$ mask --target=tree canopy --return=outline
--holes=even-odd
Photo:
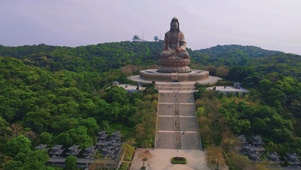
[[[120,42],[74,47],[51,46],[43,44],[28,46],[10,47],[0,46],[0,163],[0,168],[9,169],[51,169],[45,165],[48,154],[41,151],[33,151],[32,148],[40,143],[51,145],[57,144],[72,145],[76,143],[82,147],[88,146],[96,141],[96,133],[100,130],[120,130],[126,139],[133,145],[140,147],[152,147],[154,143],[157,101],[157,94],[153,86],[148,88],[142,93],[127,94],[123,88],[117,87],[110,87],[112,82],[133,83],[126,79],[128,75],[138,73],[141,68],[156,67],[157,59],[162,49],[162,41],[154,42]],[[253,135],[254,133],[262,135],[269,151],[276,151],[283,154],[287,151],[295,151],[301,153],[301,93],[301,56],[277,51],[266,50],[252,46],[228,45],[223,46],[219,45],[208,49],[198,50],[187,49],[192,61],[190,67],[208,70],[210,74],[220,76],[226,80],[233,82],[238,81],[251,92],[244,97],[216,95],[211,92],[205,92],[204,87],[196,94],[197,114],[199,118],[203,145],[213,145],[217,148],[221,147],[234,160],[242,160],[241,165],[234,161],[226,163],[234,167],[248,167],[249,163],[229,149],[236,142],[230,137],[240,134]],[[30,157],[34,160],[29,162]]]

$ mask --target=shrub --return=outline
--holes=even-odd
[[[187,162],[186,158],[182,157],[175,157],[171,158],[171,163],[174,164],[187,164]]]

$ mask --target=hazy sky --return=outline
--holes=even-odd
[[[44,43],[49,45],[70,46],[77,46],[95,44],[107,42],[129,41],[136,35],[149,41],[153,41],[154,35],[163,38],[165,32],[169,30],[170,21],[175,16],[179,19],[180,25],[180,29],[184,32],[188,47],[194,49],[203,49],[218,45],[232,44],[249,45],[258,46],[265,49],[276,50],[292,53],[301,54],[301,0],[1,0],[0,5],[0,44],[8,46],[30,45]]]

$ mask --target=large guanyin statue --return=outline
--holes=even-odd
[[[164,44],[164,48],[160,55],[158,62],[159,66],[158,72],[167,73],[186,73],[191,71],[189,67],[188,66],[190,63],[189,55],[187,51],[186,50],[186,42],[184,36],[184,35],[181,31],[180,32],[178,19],[175,17],[171,20],[170,29],[166,34],[165,32]]]

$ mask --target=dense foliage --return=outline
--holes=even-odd
[[[217,155],[215,147],[221,147],[225,153],[227,159],[227,163],[231,169],[243,169],[247,167],[257,170],[251,165],[249,160],[236,153],[234,148],[238,146],[237,140],[237,136],[243,134],[249,139],[254,135],[262,135],[265,149],[270,152],[277,152],[281,155],[291,152],[296,152],[301,155],[301,136],[300,131],[301,127],[300,123],[301,121],[300,116],[301,104],[300,100],[301,92],[301,83],[294,78],[281,76],[277,73],[269,73],[260,80],[258,88],[254,89],[250,88],[250,94],[244,97],[231,96],[224,96],[221,94],[216,94],[215,91],[207,91],[201,90],[196,94],[197,100],[197,114],[199,118],[200,130],[202,137],[202,144],[209,149],[209,153],[213,152],[213,155]],[[237,164],[237,162],[245,162],[242,164]]]
[[[113,69],[117,69],[128,64],[141,65],[152,65],[156,63],[156,60],[162,48],[162,42],[145,42],[141,43],[137,42],[121,42],[119,43],[109,43],[76,47],[77,48],[54,46],[50,46],[43,44],[30,46],[10,47],[5,47],[0,45],[0,56],[9,57],[14,57],[21,60],[26,64],[32,66],[42,67],[52,72],[56,71],[65,70],[78,72],[79,71],[90,71],[104,72]]]
[[[143,93],[127,94],[125,90],[118,87],[108,88],[114,80],[123,83],[128,82],[126,76],[135,73],[144,66],[148,67],[155,66],[159,54],[162,49],[162,42],[120,42],[83,46],[74,48],[68,47],[50,46],[43,44],[30,46],[12,47],[0,46],[0,168],[10,169],[14,167],[21,169],[53,169],[44,165],[49,156],[45,152],[36,151],[32,148],[40,143],[52,145],[57,143],[65,145],[79,144],[82,148],[95,143],[97,131],[102,130],[112,131],[120,130],[127,141],[133,146],[146,147],[152,147],[154,143],[155,123],[155,116],[157,104],[157,95],[152,86]],[[275,51],[270,51],[251,46],[227,45],[201,50],[194,50],[188,49],[192,62],[191,67],[209,70],[211,75],[216,75],[222,77],[230,82],[238,81],[250,90],[250,94],[243,98],[232,96],[227,97],[213,94],[201,90],[196,96],[197,100],[197,112],[204,145],[209,147],[221,147],[233,161],[226,163],[237,169],[248,164],[247,160],[231,151],[230,147],[235,143],[234,136],[240,134],[250,135],[257,134],[262,135],[268,151],[276,151],[282,154],[289,151],[296,151],[301,155],[301,69],[301,56]],[[74,161],[70,157],[70,168]]]
[[[285,76],[291,76],[301,81],[301,70],[299,69],[301,65],[301,56],[294,54],[289,54],[277,51],[272,51],[264,50],[258,47],[250,46],[231,45],[219,46],[220,45],[208,49],[192,51],[191,50],[190,54],[195,67],[201,67],[206,69],[210,71],[211,75],[225,76],[228,79],[241,81],[248,76],[251,78],[255,76],[262,76],[269,73],[273,72],[277,72]],[[219,71],[225,71],[218,68],[223,68],[225,67],[230,70],[229,77],[223,75],[219,75]]]
[[[122,131],[125,140],[130,140],[132,144],[142,147],[150,147],[154,144],[155,114],[157,95],[152,86],[143,93],[127,94],[124,88],[116,86],[108,88],[114,80],[122,82],[125,76],[118,70],[114,70],[102,73],[94,72],[76,72],[65,70],[51,72],[39,67],[26,65],[20,60],[14,58],[0,57],[0,98],[2,102],[0,104],[0,131],[1,135],[0,146],[0,156],[2,167],[20,166],[20,169],[36,169],[24,167],[24,161],[30,158],[31,153],[43,154],[30,149],[41,143],[51,146],[55,144],[61,144],[67,146],[78,144],[82,148],[93,145],[96,141],[96,135],[99,130],[106,130],[110,132],[117,130]],[[25,155],[23,152],[25,143],[28,148]],[[40,159],[44,165],[46,159]],[[22,153],[22,161],[18,155]]]
[[[271,51],[262,49],[258,47],[252,46],[230,45],[221,46],[219,45],[208,49],[198,50],[193,52],[192,55],[201,56],[203,57],[201,58],[195,58],[196,62],[203,63],[208,63],[212,65],[219,66],[224,66],[222,65],[231,66],[246,66],[253,63],[249,60],[264,57],[271,56],[276,54],[280,52],[275,51]]]

